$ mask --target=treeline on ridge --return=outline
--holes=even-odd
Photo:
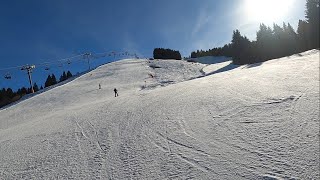
[[[242,35],[239,30],[233,31],[232,42],[221,47],[215,48],[204,51],[202,50],[198,50],[191,53],[191,58],[206,56],[224,56],[233,57],[233,64],[247,64],[266,61],[267,60],[291,55],[297,53],[316,48],[319,48],[319,29],[320,25],[319,12],[319,0],[306,0],[306,9],[305,13],[306,20],[299,20],[297,31],[296,32],[289,23],[285,23],[281,26],[274,23],[272,28],[262,23],[259,28],[256,35],[256,40],[250,41],[246,36]]]
[[[31,88],[27,88],[24,87],[20,88],[15,92],[10,88],[4,89],[6,88],[1,89],[0,92],[0,108],[18,100],[22,97],[28,94],[31,94],[32,92]],[[49,74],[45,83],[45,87],[48,87],[54,85],[58,83],[54,74],[50,75]],[[69,70],[66,74],[65,70],[60,77],[59,82],[60,82],[64,81],[73,76],[71,72]],[[43,86],[38,87],[37,83],[34,83],[33,86],[34,92],[36,92],[43,89]]]
[[[180,52],[175,50],[160,48],[155,48],[153,52],[153,55],[154,59],[173,59],[180,60],[182,59],[181,56]]]

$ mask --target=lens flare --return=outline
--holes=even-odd
[[[245,9],[246,15],[248,20],[256,22],[268,23],[272,22],[276,22],[285,19],[285,18],[288,13],[294,2],[294,0],[245,0]]]

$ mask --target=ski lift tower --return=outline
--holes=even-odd
[[[86,53],[83,55],[84,59],[87,59],[89,71],[91,69],[90,65],[90,61],[91,53],[89,52],[87,53]]]
[[[26,65],[22,67],[21,70],[26,70],[28,74],[29,81],[32,93],[34,93],[34,88],[33,87],[31,75],[32,71],[33,68],[34,70],[35,66],[36,65]]]

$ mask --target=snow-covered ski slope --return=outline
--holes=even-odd
[[[156,60],[150,62],[146,60],[123,60],[102,66],[67,83],[32,97],[0,111],[0,179],[319,179],[319,50],[314,50],[303,53],[254,65],[235,66],[227,62],[216,63],[211,65],[171,60]],[[114,97],[113,87],[119,89],[119,97]],[[103,89],[97,89],[100,82]]]

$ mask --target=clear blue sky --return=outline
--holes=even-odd
[[[35,0],[2,0],[0,4],[0,69],[27,64],[37,64],[56,59],[72,56],[80,52],[90,51],[94,53],[109,51],[127,50],[151,58],[154,47],[161,47],[179,50],[183,56],[189,56],[192,50],[218,47],[230,42],[233,30],[239,29],[241,33],[247,36],[251,39],[255,39],[255,35],[260,22],[263,18],[257,19],[249,18],[245,15],[248,10],[245,0],[157,0]],[[304,19],[305,0],[292,0],[291,6],[287,6],[287,13],[273,20],[281,25],[283,21],[290,22],[295,29],[299,19]],[[7,71],[0,71],[2,77],[9,72],[13,77],[12,81],[0,77],[0,87],[11,87],[15,89],[21,86],[28,86],[28,82],[24,72],[11,70]],[[52,72],[59,76],[62,69],[75,72],[85,70],[85,64],[75,64],[59,68],[53,68]],[[37,68],[34,73],[34,81],[42,85],[49,72]],[[94,63],[97,65],[110,60],[104,59]],[[272,21],[264,23],[272,25]],[[267,13],[260,16],[268,16]]]

